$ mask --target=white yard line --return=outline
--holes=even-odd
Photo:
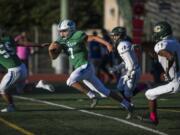
[[[77,110],[77,111],[88,114],[101,117],[117,121],[125,124],[128,125],[142,129],[156,134],[161,135],[168,135],[168,134],[154,129],[140,125],[140,124],[133,123],[126,120],[125,120],[115,117],[102,114],[93,112],[92,111],[84,110]],[[28,100],[29,101],[41,103],[53,106],[55,106],[63,108],[73,110],[77,108],[75,108],[64,105],[53,103],[48,101],[40,100],[32,98],[25,97],[19,96],[13,96],[16,98],[24,100]]]

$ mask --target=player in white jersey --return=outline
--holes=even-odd
[[[152,123],[156,125],[158,124],[157,108],[156,99],[160,96],[167,94],[172,94],[178,92],[180,89],[180,70],[179,72],[180,66],[180,45],[176,39],[172,36],[172,29],[170,25],[166,22],[159,22],[154,26],[153,33],[153,39],[156,43],[154,50],[158,56],[158,60],[162,66],[164,70],[165,81],[167,82],[166,84],[150,89],[147,90],[145,94],[146,97],[149,101],[149,106],[150,114],[149,118]]]
[[[126,33],[126,29],[123,27],[116,27],[112,30],[111,35],[115,45],[115,49],[117,49],[119,55],[122,59],[122,63],[119,66],[120,69],[125,68],[125,72],[119,79],[119,81],[117,87],[124,97],[130,101],[133,95],[133,93],[138,82],[140,78],[141,72],[140,66],[139,66],[137,57],[135,53],[134,48],[132,45],[130,38],[128,37]]]

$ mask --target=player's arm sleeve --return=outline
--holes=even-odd
[[[162,41],[156,44],[154,49],[155,51],[158,55],[158,56],[163,57],[166,59],[166,63],[161,63],[164,64],[165,64],[165,70],[164,68],[165,72],[169,72],[169,70],[172,66],[174,62],[174,54],[170,51],[168,49],[168,43],[164,41]]]
[[[111,73],[117,72],[123,69],[125,69],[125,63],[123,62],[119,63],[121,64],[115,65],[111,68],[108,69],[110,72]]]
[[[125,63],[127,71],[127,74],[129,77],[134,69],[135,64],[132,57],[130,53],[131,49],[130,46],[129,46],[125,44],[121,43],[119,44],[117,50],[118,48],[118,52]]]
[[[168,65],[166,64],[168,63],[166,58],[158,55],[158,60],[162,67],[164,71],[164,73]]]
[[[60,53],[62,49],[62,48],[59,44],[59,43],[55,41],[56,42],[52,42],[49,47],[48,50],[50,58],[54,60],[55,59],[57,58]]]

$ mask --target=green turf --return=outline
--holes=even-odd
[[[76,93],[74,89],[70,89],[66,87],[56,85],[56,92],[52,93],[38,89],[34,89],[33,91],[29,91],[22,95],[21,96],[43,100],[62,105],[64,105],[76,108],[71,110],[55,106],[14,98],[18,112],[8,113],[0,113],[0,117],[13,124],[37,135],[136,135],[149,135],[156,134],[151,132],[119,122],[112,119],[96,116],[85,113],[80,112],[80,110],[86,110],[88,111],[115,117],[117,118],[124,119],[126,115],[126,111],[119,107],[118,103],[110,99],[101,99],[98,105],[95,109],[89,109],[90,100],[85,96],[77,92]],[[133,123],[148,127],[171,135],[176,135],[180,133],[180,107],[179,102],[180,94],[176,94],[169,97],[163,97],[162,101],[158,99],[160,124],[156,127],[147,123],[143,123],[135,118],[129,121]],[[135,112],[136,114],[140,114],[147,110],[147,102],[143,93],[138,95],[134,99],[134,103],[136,107]],[[12,128],[0,121],[0,135],[19,135],[24,134]],[[0,108],[6,107],[0,98],[1,103]]]

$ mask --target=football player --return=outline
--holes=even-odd
[[[127,100],[131,101],[132,96],[134,95],[136,86],[140,78],[141,72],[140,65],[139,67],[138,59],[135,53],[134,48],[132,45],[131,39],[127,36],[125,27],[122,27],[118,26],[114,28],[113,29],[111,33],[111,38],[113,39],[114,43],[114,47],[118,53],[121,59],[122,59],[122,63],[121,63],[113,68],[116,70],[123,70],[124,71],[122,75],[120,76],[117,87],[118,89],[121,93]]]
[[[4,67],[7,71],[7,72],[3,77],[0,84],[0,93],[5,102],[8,104],[6,108],[2,109],[1,112],[11,112],[15,111],[15,106],[13,100],[13,98],[9,90],[12,86],[15,86],[17,90],[17,91],[21,91],[24,87],[25,85],[25,81],[27,77],[27,71],[26,67],[20,60],[16,54],[15,46],[15,42],[9,37],[2,37],[2,34],[0,34],[1,35],[0,40],[0,65]]]
[[[156,43],[154,49],[154,50],[158,56],[158,60],[162,66],[164,70],[164,76],[166,82],[168,82],[164,85],[159,86],[151,89],[148,89],[145,94],[145,95],[149,102],[149,106],[150,114],[149,118],[152,123],[156,125],[158,124],[157,107],[156,99],[160,96],[162,95],[175,93],[179,91],[180,87],[180,45],[177,40],[173,37],[172,32],[173,34],[172,29],[169,23],[162,21],[163,22],[159,22],[154,26],[153,31],[153,39]]]
[[[25,83],[28,76],[27,72],[27,68],[18,57],[16,54],[16,48],[18,44],[9,36],[6,33],[5,35],[5,30],[1,30],[0,28],[0,65],[6,69],[7,71],[7,72],[2,79],[0,85],[0,93],[4,100],[7,102],[8,106],[0,111],[3,112],[11,112],[15,111],[15,107],[11,93],[9,90],[11,87],[15,86],[17,91],[19,94],[23,92],[23,88],[25,87],[26,83]],[[47,83],[46,84],[41,81],[41,86],[39,82],[38,84],[38,88],[42,88],[52,92],[54,91],[53,86]],[[42,44],[30,44],[27,46],[32,47],[45,47],[49,45],[49,43],[44,43]]]
[[[70,20],[64,20],[59,23],[58,28],[59,34],[59,38],[49,46],[49,54],[51,58],[52,59],[56,59],[59,54],[63,48],[64,49],[67,50],[69,54],[69,60],[72,65],[73,65],[74,69],[67,81],[67,85],[77,89],[78,90],[84,93],[91,99],[97,98],[96,97],[92,90],[93,87],[108,97],[110,97],[116,100],[121,103],[121,105],[125,107],[128,111],[132,110],[131,104],[126,100],[122,98],[116,93],[106,88],[97,77],[96,77],[91,64],[88,60],[88,53],[87,48],[86,46],[88,41],[92,41],[94,40],[102,44],[103,46],[104,44],[111,53],[112,49],[112,45],[105,41],[101,38],[94,36],[86,35],[84,32],[76,30],[76,27],[74,21]]]

